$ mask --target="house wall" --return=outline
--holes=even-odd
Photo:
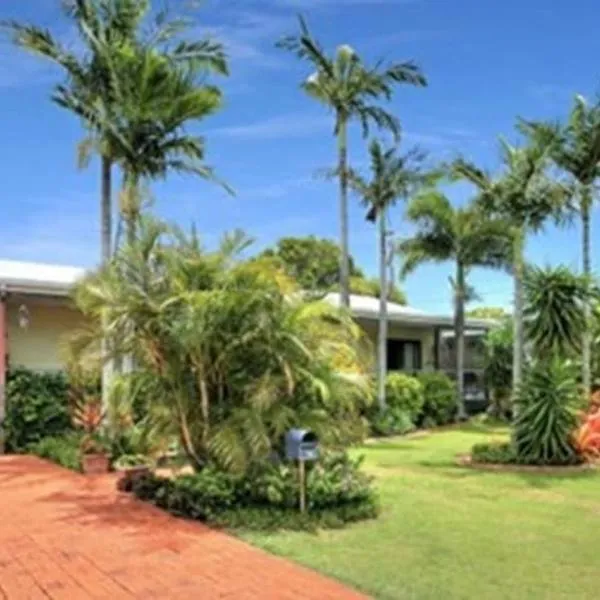
[[[434,367],[435,335],[433,326],[411,327],[390,322],[388,324],[388,339],[400,339],[410,341],[420,341],[422,350],[422,365],[424,370],[432,370]],[[368,336],[372,343],[375,353],[377,350],[377,335],[378,325],[377,321],[357,319],[357,321]]]
[[[41,371],[58,370],[64,367],[63,349],[65,337],[83,324],[82,314],[68,305],[66,301],[60,302],[49,300],[45,302],[43,300],[9,299],[7,310],[8,340],[7,351],[9,368],[19,366]],[[25,306],[29,317],[29,324],[26,329],[19,326],[19,306]]]

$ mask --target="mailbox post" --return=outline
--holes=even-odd
[[[300,499],[300,511],[305,513],[306,507],[305,463],[305,462],[318,459],[319,447],[317,436],[312,432],[308,430],[298,429],[291,429],[286,435],[285,442],[286,454],[287,460],[297,460],[299,467]]]

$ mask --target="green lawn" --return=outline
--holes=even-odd
[[[600,473],[582,473],[558,476],[480,472],[454,465],[454,457],[469,450],[473,443],[506,436],[506,431],[468,424],[459,430],[450,430],[412,439],[400,438],[366,445],[361,451],[366,457],[365,466],[375,475],[381,494],[383,510],[379,519],[336,531],[315,535],[303,533],[245,534],[246,540],[271,552],[285,556],[337,578],[378,598],[543,599],[576,598],[580,600],[598,598],[600,566]]]

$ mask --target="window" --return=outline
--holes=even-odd
[[[407,371],[411,372],[421,370],[422,366],[421,341],[388,339],[387,344],[387,369],[390,371]]]

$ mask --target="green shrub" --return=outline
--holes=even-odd
[[[389,373],[386,378],[386,403],[388,407],[403,411],[413,423],[417,420],[423,408],[425,401],[423,384],[417,378],[401,373]]]
[[[403,435],[415,429],[415,425],[410,416],[405,410],[391,407],[387,407],[383,413],[378,410],[374,413],[370,420],[372,434],[376,436],[380,436]]]
[[[7,450],[14,452],[24,451],[30,444],[35,443],[46,437],[56,437],[73,430],[68,405],[68,385],[66,375],[61,372],[43,372],[39,373],[21,368],[9,372],[6,386],[7,408],[5,427]]]
[[[444,425],[453,422],[456,415],[458,404],[456,384],[447,376],[442,373],[433,371],[431,372],[423,372],[418,375],[418,379],[423,387],[424,401],[423,407],[417,421],[419,425],[427,427]]]
[[[77,471],[81,470],[80,451],[81,436],[76,433],[70,433],[57,437],[46,437],[30,445],[27,449],[29,452],[38,456],[52,461],[66,468]]]
[[[518,459],[520,463],[546,465],[560,465],[577,463],[579,459],[573,444],[573,433],[577,425],[577,408],[582,400],[578,389],[576,369],[572,363],[558,359],[535,362],[526,372],[517,395],[518,411],[514,426],[514,434]]]
[[[504,464],[514,464],[518,462],[516,452],[514,446],[510,443],[482,443],[474,445],[471,451],[471,456],[473,461],[479,463]]]
[[[144,476],[133,483],[133,492],[140,498],[151,502],[175,514],[230,527],[242,527],[252,529],[308,529],[316,527],[338,527],[347,522],[374,517],[378,514],[378,499],[372,487],[371,478],[360,471],[360,460],[352,460],[344,452],[326,453],[315,465],[307,465],[306,487],[308,514],[303,516],[298,514],[299,492],[299,479],[297,469],[294,465],[275,463],[265,463],[254,465],[244,477],[237,477],[208,467],[199,473],[170,480],[159,478],[153,475]]]

